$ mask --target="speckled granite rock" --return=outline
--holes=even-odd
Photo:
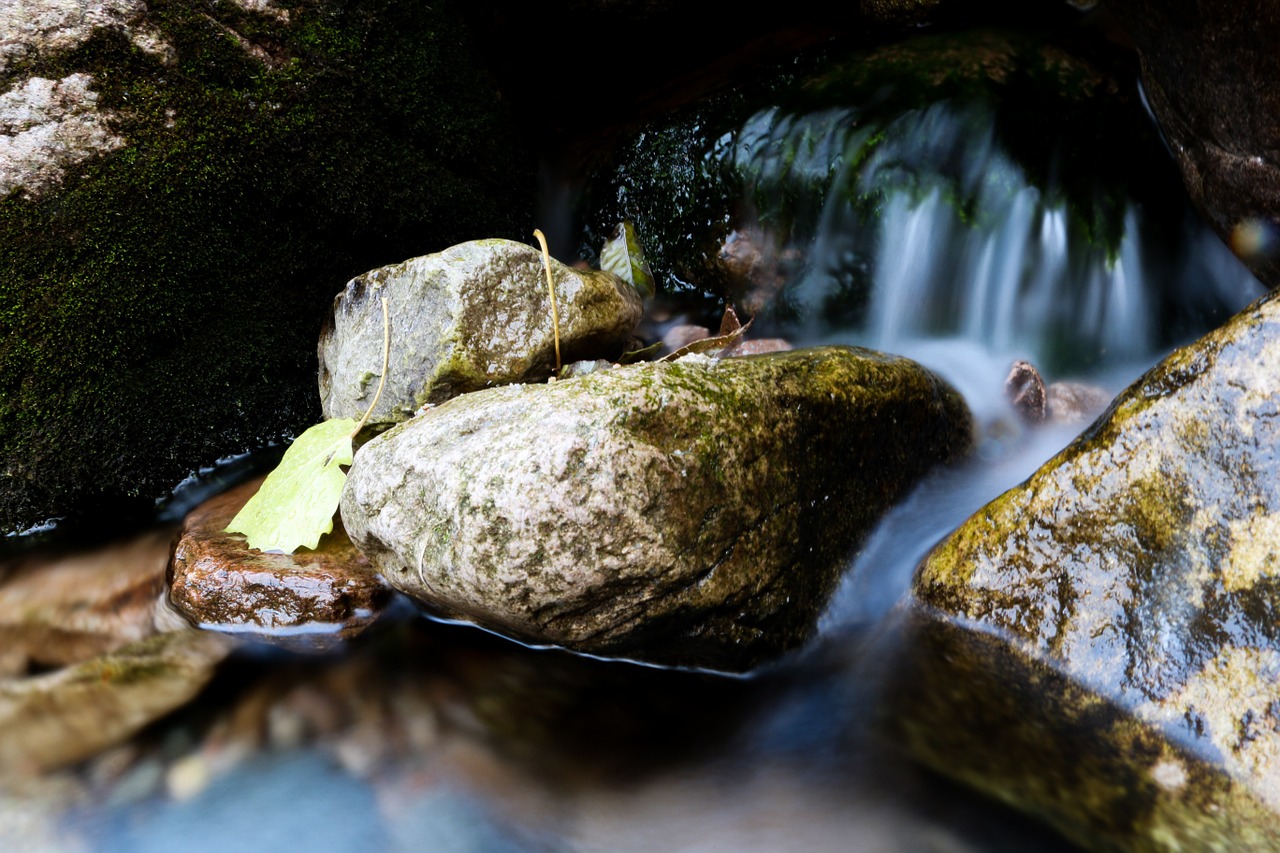
[[[342,499],[341,514],[353,540],[394,585],[441,615],[469,620],[531,643],[556,644],[587,652],[676,665],[742,670],[807,638],[849,552],[884,510],[931,467],[969,449],[972,423],[962,399],[942,381],[911,361],[842,346],[721,360],[700,356],[598,371],[552,384],[510,386],[460,396],[374,439],[357,452]]]
[[[1025,482],[986,506],[929,555],[916,576],[915,641],[894,722],[916,754],[937,768],[1046,818],[1089,848],[1274,850],[1280,843],[1280,533],[1280,300],[1268,296],[1196,344],[1174,353],[1120,396],[1106,416]]]
[[[384,392],[370,418],[372,422],[398,422],[411,416],[424,403],[439,403],[455,395],[492,386],[547,378],[556,370],[552,309],[541,252],[531,246],[507,240],[488,239],[459,244],[439,253],[375,270],[353,279],[334,300],[334,311],[320,338],[320,394],[325,417],[362,417],[375,395],[383,358],[383,322],[379,293],[387,297],[391,327],[390,367]],[[635,288],[610,273],[573,269],[553,260],[551,266],[556,288],[562,363],[621,355],[641,317],[642,300]]]

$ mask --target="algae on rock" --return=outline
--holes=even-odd
[[[895,711],[909,742],[927,762],[1048,819],[1081,842],[1147,849],[1178,843],[1186,849],[1274,849],[1280,842],[1280,605],[1280,451],[1280,300],[1269,296],[1195,344],[1176,352],[1130,387],[1104,417],[1027,481],[991,502],[931,553],[914,579],[920,637],[946,650],[909,668],[929,674],[906,677],[908,697]],[[998,739],[955,731],[959,702],[965,715],[987,720],[1025,714],[1025,722]],[[983,679],[1001,686],[973,689],[973,672],[983,668]]]
[[[333,311],[319,339],[319,388],[325,417],[360,417],[370,405],[378,381],[370,369],[382,365],[383,325],[374,294],[386,296],[391,318],[390,362],[384,394],[370,415],[371,424],[393,423],[407,419],[424,403],[439,403],[455,395],[496,385],[545,379],[555,372],[556,337],[541,253],[529,246],[509,240],[487,239],[458,244],[440,252],[371,271],[352,279],[334,300]],[[609,272],[575,270],[553,260],[550,264],[559,301],[559,347],[566,361],[620,356],[641,318],[642,300],[635,288]]]
[[[907,360],[843,346],[717,361],[703,356],[603,370],[549,384],[506,386],[459,396],[373,439],[356,454],[340,509],[349,534],[392,584],[440,615],[469,620],[527,642],[673,665],[742,671],[807,639],[845,560],[878,516],[933,466],[967,451],[971,440],[971,419],[960,397],[936,376]]]

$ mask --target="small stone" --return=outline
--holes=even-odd
[[[174,607],[201,628],[243,635],[299,649],[326,648],[358,634],[375,621],[389,601],[392,594],[362,554],[357,551],[336,518],[333,532],[323,537],[316,551],[301,549],[291,555],[250,550],[241,534],[225,533],[225,527],[261,485],[261,477],[205,502],[188,516],[174,550],[170,571],[170,600]]]
[[[390,361],[385,387],[371,415],[372,423],[394,423],[412,417],[425,402],[438,403],[462,393],[504,384],[539,381],[554,373],[557,349],[552,310],[541,253],[528,245],[507,240],[489,239],[459,244],[444,251],[374,270],[351,280],[335,299],[333,315],[320,336],[319,388],[325,417],[361,417],[375,397],[383,356],[384,331],[381,299],[387,299],[391,329]],[[557,296],[559,350],[563,363],[621,356],[641,318],[642,300],[636,289],[611,273],[575,270],[553,259],[551,268]]]

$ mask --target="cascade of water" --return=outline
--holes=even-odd
[[[1144,244],[1144,210],[1136,200],[1125,209],[1122,233],[1103,234],[1079,224],[1090,212],[1069,208],[1061,192],[1035,185],[999,144],[988,107],[941,102],[881,124],[854,110],[830,110],[803,116],[787,116],[775,108],[755,115],[729,145],[733,164],[745,177],[750,198],[763,211],[760,225],[767,234],[775,218],[791,219],[774,237],[796,249],[802,259],[785,289],[788,308],[811,324],[797,337],[830,338],[833,334],[888,351],[910,352],[924,339],[950,339],[997,362],[1024,357],[1062,371],[1088,371],[1148,357],[1169,344],[1168,315],[1233,312],[1261,293],[1260,285],[1194,222],[1180,247]],[[860,310],[832,310],[840,300],[865,302]],[[1192,334],[1208,326],[1203,319],[1184,322]],[[838,328],[827,320],[842,317]]]

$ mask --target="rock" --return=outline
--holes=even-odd
[[[373,399],[383,358],[383,320],[377,292],[387,295],[392,327],[389,376],[371,421],[389,423],[408,419],[423,403],[439,403],[457,394],[503,384],[544,379],[556,371],[553,319],[541,252],[527,245],[505,240],[481,240],[454,246],[444,251],[369,272],[350,281],[334,302],[333,316],[320,336],[320,393],[325,417],[361,417]],[[634,288],[610,273],[576,270],[552,260],[559,319],[560,349],[563,363],[621,355],[639,321],[643,302]]]
[[[742,341],[728,350],[725,354],[726,357],[740,357],[752,355],[761,355],[770,353],[791,351],[793,347],[791,343],[781,338],[763,338]]]
[[[1038,370],[1029,361],[1014,361],[1004,387],[1005,395],[1021,418],[1029,423],[1051,422],[1056,423],[1075,423],[1084,421],[1100,413],[1110,401],[1110,397],[1102,388],[1078,382],[1058,382],[1046,385]]]
[[[372,440],[355,455],[340,509],[353,540],[393,584],[445,617],[469,620],[524,641],[672,665],[741,671],[806,639],[847,555],[880,514],[929,468],[966,451],[971,439],[971,418],[957,393],[913,362],[853,348],[833,347],[722,361],[700,356],[602,371],[554,384],[511,386],[460,396]]]
[[[932,552],[914,578],[916,639],[895,707],[896,725],[916,755],[936,768],[1047,819],[1088,849],[1276,849],[1280,842],[1280,594],[1280,411],[1274,389],[1280,381],[1280,300],[1268,296],[1195,345],[1177,351],[1124,392],[1107,415],[1024,483],[987,505]]]
[[[170,571],[170,600],[176,609],[201,628],[242,635],[298,649],[324,649],[358,634],[375,621],[390,601],[391,591],[351,542],[338,519],[315,551],[301,550],[292,554],[266,553],[248,548],[243,535],[226,533],[224,528],[260,487],[263,478],[257,478],[208,501],[188,515],[174,549]]]
[[[390,0],[320,0],[299,5],[260,0],[207,4],[178,0],[160,7],[137,0],[27,0],[0,3],[0,331],[0,532],[23,529],[54,516],[151,516],[155,499],[200,466],[295,432],[316,421],[313,349],[318,323],[340,283],[365,270],[479,236],[528,235],[535,184],[532,161],[491,78],[474,57],[469,32],[453,2],[406,5]]]
[[[71,764],[94,755],[129,738],[142,727],[186,703],[211,679],[216,666],[232,647],[229,640],[216,634],[188,630],[155,635],[80,664],[31,678],[0,680],[0,780]]]
[[[172,532],[160,529],[86,551],[24,558],[0,566],[0,676],[27,674],[28,670],[65,666],[102,654],[154,634],[156,604],[163,592]]]
[[[1280,52],[1274,48],[1280,36],[1280,6],[1269,0],[1252,0],[1227,4],[1182,2],[1166,3],[1155,0],[1110,0],[1106,6],[1127,29],[1138,49],[1146,98],[1166,137],[1194,203],[1260,280],[1272,288],[1280,286],[1280,95],[1275,82],[1280,79]]]

